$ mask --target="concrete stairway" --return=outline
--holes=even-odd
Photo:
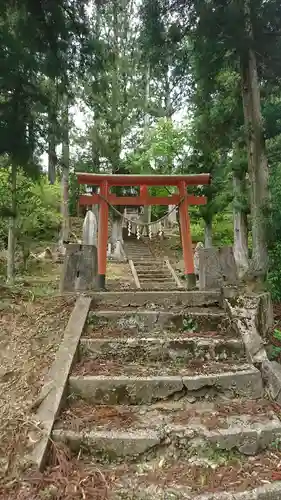
[[[164,261],[154,257],[147,244],[143,241],[132,237],[131,241],[127,239],[124,245],[126,254],[128,259],[132,260],[142,289],[152,290],[154,289],[165,290],[169,289],[173,290],[179,288],[169,269]]]
[[[98,468],[106,479],[110,493],[109,499],[164,500],[169,499],[223,500],[278,499],[276,485],[272,484],[272,471],[279,458],[270,451],[281,437],[281,424],[269,401],[265,400],[260,372],[246,361],[242,341],[236,337],[224,312],[218,305],[218,296],[215,292],[208,297],[200,292],[179,292],[170,298],[168,292],[150,293],[150,303],[145,292],[137,292],[128,300],[128,294],[109,294],[104,293],[97,296],[79,347],[79,355],[69,380],[67,405],[57,422],[52,436],[54,440],[66,442],[88,469]],[[234,492],[257,489],[254,497]],[[225,489],[228,494],[220,496]]]

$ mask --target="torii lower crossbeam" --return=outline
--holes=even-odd
[[[79,204],[89,206],[96,204],[100,205],[99,216],[98,245],[98,266],[99,284],[101,288],[105,288],[107,246],[108,234],[108,220],[109,208],[108,203],[114,205],[130,206],[157,205],[176,205],[180,203],[179,210],[183,255],[185,266],[185,273],[189,286],[193,286],[195,282],[192,242],[188,209],[189,205],[202,205],[206,203],[205,197],[189,195],[187,192],[187,186],[196,186],[210,184],[211,178],[209,174],[171,176],[159,175],[120,175],[77,173],[78,183],[90,186],[95,186],[99,187],[99,195],[80,195]],[[148,186],[176,186],[179,193],[168,196],[154,197],[149,195]],[[118,197],[109,190],[114,186],[140,186],[140,194],[137,196],[132,196]]]

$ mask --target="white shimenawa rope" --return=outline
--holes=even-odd
[[[181,204],[187,196],[182,197],[177,205],[174,205],[174,207],[162,217],[155,221],[153,221],[149,223],[143,222],[139,220],[138,221],[134,221],[126,217],[118,210],[104,197],[100,194],[98,194],[99,197],[108,204],[109,207],[116,213],[125,221],[129,224],[131,229],[133,224],[137,226],[149,227],[152,226],[156,225],[160,223],[172,214]]]

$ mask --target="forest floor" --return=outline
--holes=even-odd
[[[0,454],[0,500],[33,500],[41,498],[38,492],[43,488],[42,483],[48,483],[53,475],[58,476],[57,480],[60,490],[64,490],[67,475],[73,476],[74,461],[70,463],[62,450],[55,449],[54,466],[43,476],[30,476],[25,454],[33,447],[32,432],[38,424],[34,419],[34,406],[45,377],[54,358],[75,301],[75,296],[60,296],[59,287],[61,264],[46,260],[38,262],[30,260],[26,271],[19,269],[16,279],[16,285],[12,288],[0,283],[0,437],[1,441]],[[112,288],[127,288],[133,281],[128,263],[119,263],[108,262],[108,279]],[[176,237],[163,241],[154,241],[152,245],[156,254],[167,255],[174,261],[178,261],[178,249],[179,241]],[[100,497],[100,474],[90,479],[95,492],[91,498],[106,498],[104,488]],[[40,253],[48,246],[52,249],[50,242],[43,242],[33,250]],[[5,272],[5,262],[0,259],[1,275]],[[78,468],[75,473],[79,484],[81,478]],[[45,498],[69,498],[57,496]],[[33,483],[32,489],[25,487]],[[24,481],[28,473],[28,482]]]
[[[60,296],[58,291],[61,269],[61,264],[45,261],[40,263],[30,262],[27,272],[18,276],[16,286],[12,289],[0,284],[0,436],[1,440],[0,455],[0,500],[49,500],[53,499],[68,500],[84,498],[81,492],[81,483],[92,500],[105,500],[108,496],[108,489],[102,471],[98,470],[86,476],[78,461],[70,459],[67,451],[56,447],[53,451],[53,460],[49,469],[43,475],[30,470],[26,461],[26,453],[33,447],[32,432],[38,424],[34,418],[34,404],[61,340],[72,309],[75,302],[75,296]],[[155,253],[162,257],[168,256],[173,265],[179,269],[182,261],[179,236],[173,234],[163,240],[154,240],[151,244]],[[127,286],[130,280],[130,270],[126,263],[120,264],[108,263],[108,277],[113,287],[118,289],[120,284]],[[281,326],[281,307],[276,309],[276,317]]]

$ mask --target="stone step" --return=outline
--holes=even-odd
[[[152,280],[156,282],[160,283],[164,281],[170,281],[171,283],[175,283],[175,280],[172,279],[171,275],[169,275],[158,277],[150,276],[148,272],[147,274],[142,277],[142,281],[147,282],[152,282]]]
[[[157,279],[157,277],[171,277],[171,274],[166,271],[165,269],[161,270],[162,269],[157,270],[153,270],[149,271],[141,268],[137,268],[136,271],[138,275],[139,276],[146,277],[150,277],[150,279]]]
[[[221,309],[215,308],[197,308],[177,309],[175,308],[171,311],[157,311],[146,309],[144,310],[140,309],[98,310],[90,311],[88,318],[87,334],[94,331],[102,333],[104,329],[112,332],[117,331],[116,337],[123,332],[131,333],[135,335],[142,332],[146,336],[154,336],[154,332],[165,334],[165,332],[174,332],[181,337],[189,333],[195,334],[206,332],[216,336],[221,333],[225,336],[234,334],[231,329],[229,320],[225,312]],[[104,332],[101,336],[104,337]]]
[[[220,305],[222,300],[221,294],[219,290],[209,291],[184,291],[176,290],[172,297],[170,291],[131,291],[111,292],[95,292],[91,294],[93,298],[93,308],[101,304],[103,308],[107,307],[116,308],[132,306],[133,307],[148,306],[149,309],[158,309],[162,307],[167,311],[180,306],[187,307],[216,306]]]
[[[278,465],[278,457],[268,453],[262,453],[255,458],[249,457],[233,459],[218,453],[218,457],[222,456],[220,461],[201,463],[194,458],[194,463],[182,462],[171,459],[167,460],[158,458],[149,462],[143,462],[137,465],[133,464],[126,466],[113,467],[106,472],[107,483],[110,487],[110,499],[115,500],[241,500],[280,500],[281,496],[280,465]]]
[[[242,340],[229,338],[225,339],[217,339],[213,337],[198,338],[197,336],[184,338],[178,337],[173,338],[169,337],[162,338],[158,338],[143,337],[135,338],[134,337],[115,339],[110,338],[90,339],[81,338],[79,350],[80,354],[80,360],[83,355],[92,359],[117,359],[121,357],[122,361],[131,362],[137,360],[145,362],[147,360],[162,362],[171,361],[178,359],[191,360],[197,359],[208,360],[239,360],[244,358],[245,352]]]
[[[145,278],[149,277],[151,280],[151,278],[155,279],[160,278],[164,278],[171,277],[171,274],[164,270],[159,270],[147,271],[142,269],[138,269],[140,270],[137,270],[138,277],[141,278],[141,277]]]
[[[133,252],[127,251],[126,254],[128,257],[134,260],[135,259],[140,259],[141,262],[142,260],[143,259],[151,259],[151,254],[150,254],[146,252],[141,251],[137,253],[138,252]]]
[[[173,292],[180,289],[179,288],[175,282],[168,282],[165,281],[161,282],[148,282],[140,283],[141,287],[142,290],[149,291],[156,291],[154,290],[161,291],[168,291]]]
[[[271,406],[268,401],[235,401],[234,403],[193,405],[180,402],[165,403],[149,406],[92,406],[81,400],[73,402],[62,414],[53,434],[53,439],[67,443],[76,454],[81,448],[86,450],[93,456],[102,457],[107,460],[130,459],[135,459],[141,455],[146,454],[151,458],[156,456],[161,448],[161,454],[167,454],[171,449],[178,459],[192,455],[196,451],[197,455],[207,448],[215,450],[238,450],[241,454],[254,455],[268,447],[281,438],[281,422],[275,415]]]
[[[218,363],[204,364],[203,373],[190,373],[186,368],[181,370],[174,367],[166,376],[160,365],[155,363],[154,370],[148,367],[142,367],[127,363],[114,368],[115,362],[102,363],[95,360],[85,360],[84,364],[78,363],[69,379],[68,394],[76,394],[96,404],[150,404],[156,401],[191,397],[197,399],[214,397],[223,395],[230,398],[239,397],[254,399],[263,397],[263,386],[260,372],[252,366],[245,364],[238,365]]]
[[[151,259],[153,255],[146,245],[135,246],[131,245],[125,244],[125,249],[126,253],[132,253],[138,255],[142,255],[143,253],[147,254]]]
[[[163,269],[167,269],[167,267],[164,262],[158,261],[153,261],[143,260],[138,261],[134,260],[134,264],[136,268],[140,267],[146,269],[152,269],[152,270],[156,268]]]
[[[155,281],[141,280],[140,283],[142,289],[145,290],[151,291],[155,290],[164,291],[168,289],[169,290],[176,290],[178,289],[177,284],[173,281],[164,280],[160,281]]]

